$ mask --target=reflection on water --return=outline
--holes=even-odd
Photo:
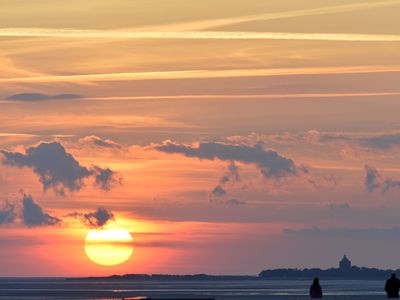
[[[211,281],[127,281],[120,280],[110,281],[99,280],[95,281],[68,280],[55,278],[43,279],[27,279],[1,278],[0,283],[0,299],[120,299],[124,297],[131,297],[144,296],[162,298],[181,297],[213,297],[217,299],[253,300],[268,299],[308,299],[308,289],[310,282],[302,280],[272,281],[261,280]],[[355,280],[349,281],[327,280],[321,282],[326,298],[337,299],[384,299],[383,282],[379,281],[361,281]]]

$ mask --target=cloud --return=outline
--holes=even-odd
[[[28,101],[36,101],[55,100],[60,100],[77,99],[82,97],[82,96],[75,94],[64,94],[50,95],[39,93],[19,93],[21,94],[16,94],[8,97],[7,99],[9,100]]]
[[[323,75],[346,74],[355,74],[396,72],[400,72],[400,67],[396,65],[390,66],[376,66],[367,65],[363,66],[316,67],[300,68],[239,69],[211,70],[186,70],[170,71],[148,72],[101,73],[91,74],[56,75],[52,75],[6,78],[0,78],[0,83],[43,83],[66,82],[76,83],[83,82],[119,81],[150,80],[193,79],[216,78],[231,78],[254,77],[260,77],[308,75]],[[390,95],[398,95],[398,92],[389,92],[383,94]],[[302,97],[313,97],[313,94],[307,95],[302,94]],[[329,94],[324,94],[322,95],[329,96]],[[360,95],[358,92],[354,95]],[[338,95],[342,95],[340,92]]]
[[[361,142],[363,146],[374,148],[387,149],[400,145],[400,134],[386,134],[384,135],[379,135],[361,139]]]
[[[337,210],[350,209],[350,205],[346,202],[342,203],[332,203],[327,205],[327,207],[333,210]]]
[[[365,183],[365,187],[367,191],[368,192],[372,192],[378,189],[380,189],[382,193],[385,193],[393,189],[400,189],[400,180],[398,180],[391,178],[387,178],[383,181],[380,173],[376,168],[366,165],[365,168],[366,172]]]
[[[211,195],[211,196],[220,197],[227,195],[227,190],[223,187],[225,186],[229,183],[233,183],[237,182],[241,180],[239,172],[239,168],[237,166],[234,162],[235,161],[231,161],[229,164],[226,174],[221,177],[219,181],[219,184],[212,190]]]
[[[81,38],[128,39],[170,39],[221,40],[306,40],[329,41],[349,41],[372,42],[396,42],[400,41],[400,35],[378,34],[329,33],[307,32],[309,33],[297,32],[271,32],[239,31],[139,31],[117,30],[102,30],[50,28],[0,28],[0,37],[43,37],[66,38]]]
[[[46,226],[55,225],[61,222],[61,220],[46,213],[42,209],[39,205],[34,202],[33,198],[29,195],[23,195],[22,204],[23,205],[22,212],[22,217],[23,223],[29,227]]]
[[[87,226],[91,228],[95,228],[102,227],[108,223],[109,222],[115,220],[114,214],[110,211],[102,207],[101,207],[96,210],[88,213],[76,212],[68,214],[67,217],[71,217],[77,219],[81,221]]]
[[[201,143],[197,146],[186,145],[182,144],[177,144],[170,142],[169,142],[153,147],[157,150],[166,153],[173,153],[182,154],[189,157],[212,160],[218,159],[224,161],[233,161],[248,164],[255,164],[259,169],[264,177],[277,179],[289,176],[293,176],[297,175],[298,171],[294,163],[291,159],[285,157],[273,150],[264,150],[262,146],[259,144],[253,146],[241,145],[233,145],[214,142],[205,142]]]
[[[109,168],[103,168],[96,166],[95,165],[92,169],[95,179],[94,186],[100,187],[102,190],[106,191],[110,191],[112,187],[123,184],[122,183],[122,178],[118,177],[118,175],[113,171]]]
[[[13,223],[15,219],[16,215],[15,210],[15,205],[9,202],[10,201],[5,201],[2,208],[0,208],[0,225]]]
[[[225,200],[224,204],[229,205],[245,205],[246,203],[246,202],[241,200],[235,199],[230,199],[226,201]]]
[[[369,192],[370,193],[374,191],[378,188],[380,187],[380,174],[377,169],[371,166],[367,165],[365,165],[366,176],[365,177],[365,187],[368,193]]]
[[[91,175],[91,171],[85,167],[81,166],[77,160],[70,154],[66,152],[65,148],[59,142],[52,142],[50,143],[41,143],[35,147],[29,147],[24,154],[17,152],[11,152],[3,150],[0,151],[4,158],[3,163],[10,166],[25,167],[30,167],[39,177],[45,191],[51,188],[59,195],[65,195],[65,189],[72,191],[77,191],[81,189],[84,184],[83,180]]]
[[[115,149],[119,149],[123,147],[119,144],[111,140],[107,139],[103,139],[97,136],[93,135],[89,136],[87,136],[80,139],[79,142],[84,143],[86,143],[97,147]]]
[[[227,194],[227,193],[223,187],[219,185],[215,187],[212,192],[211,192],[213,196],[220,197],[221,197]]]
[[[396,188],[400,188],[400,180],[396,180],[389,178],[385,180],[382,185],[382,192],[385,193],[390,190]]]
[[[95,185],[104,190],[108,191],[115,183],[121,181],[116,176],[115,172],[108,168],[104,169],[95,165],[90,169],[81,165],[71,154],[67,153],[63,145],[58,142],[53,142],[47,143],[43,142],[38,145],[27,148],[26,153],[12,152],[4,150],[0,150],[0,152],[3,156],[3,163],[8,166],[25,167],[32,168],[34,172],[38,175],[44,190],[53,189],[57,195],[65,195],[65,190],[74,191],[79,191],[84,185],[84,180],[90,177],[94,177]]]
[[[231,161],[228,167],[228,171],[227,174],[222,177],[221,176],[220,182],[221,184],[225,184],[229,182],[237,182],[241,180],[240,174],[239,171],[239,167],[233,162],[235,161]]]
[[[332,133],[318,133],[318,140],[321,142],[334,142],[339,141],[356,143],[363,147],[370,148],[386,150],[400,145],[400,133],[384,134],[380,134],[372,133],[366,136],[359,136],[354,134]]]
[[[348,238],[352,239],[369,238],[385,238],[383,237],[400,238],[400,227],[386,228],[323,228],[311,227],[313,228],[293,229],[284,229],[283,234],[304,237],[311,237],[334,238]]]
[[[399,4],[399,1],[383,1],[381,2],[374,2],[354,3],[342,5],[330,6],[298,10],[274,12],[263,14],[239,16],[227,18],[211,19],[173,24],[171,25],[164,25],[148,28],[148,30],[157,31],[175,30],[180,31],[203,30],[244,23],[250,22],[261,21],[275,20],[308,16],[313,16],[331,14],[361,10],[369,9]]]

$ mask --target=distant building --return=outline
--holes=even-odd
[[[351,262],[347,257],[345,254],[342,259],[339,263],[339,269],[342,271],[349,271],[351,268]]]

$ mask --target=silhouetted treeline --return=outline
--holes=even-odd
[[[315,277],[322,279],[378,279],[380,280],[387,279],[389,275],[393,272],[400,273],[400,269],[396,270],[383,270],[375,268],[371,268],[363,267],[352,266],[350,270],[344,271],[338,268],[332,268],[323,270],[318,268],[292,269],[281,269],[265,270],[260,273],[259,277],[263,279],[305,279],[310,280]]]
[[[98,279],[105,280],[164,280],[162,281],[169,280],[189,280],[187,281],[193,280],[197,281],[202,280],[253,280],[259,278],[256,276],[248,276],[242,275],[244,276],[238,275],[239,276],[231,275],[209,275],[205,274],[185,275],[161,274],[127,274],[123,275],[114,275],[107,277],[94,277],[78,278],[81,280],[100,280]]]

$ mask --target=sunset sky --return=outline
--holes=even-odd
[[[75,276],[135,273],[163,273],[258,274],[262,269],[284,267],[332,267],[346,253],[355,265],[399,269],[400,230],[400,0],[270,0],[122,0],[108,1],[0,0],[0,276]],[[90,230],[109,227],[127,229],[133,237],[133,254],[128,261],[116,266],[100,266],[85,255],[84,240]]]

